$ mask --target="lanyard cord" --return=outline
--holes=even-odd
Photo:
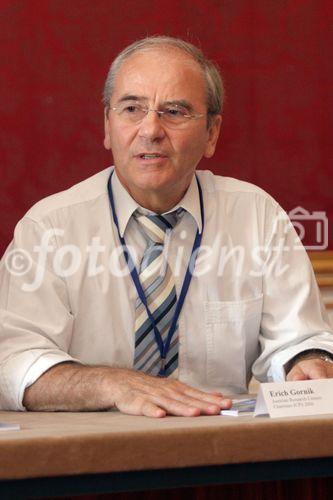
[[[112,184],[111,180],[113,171],[109,177],[108,186],[108,190],[113,218],[123,250],[124,256],[140,300],[144,305],[148,316],[153,327],[155,339],[159,349],[162,361],[166,358],[173,335],[177,327],[178,320],[180,315],[193,274],[196,259],[201,243],[204,226],[204,210],[202,190],[198,177],[196,176],[199,194],[201,216],[202,228],[201,233],[197,230],[186,272],[179,297],[168,334],[165,344],[164,343],[154,318],[150,311],[143,288],[140,281],[139,276],[124,238],[120,233],[118,218],[116,213],[112,188]],[[164,375],[165,370],[161,367],[160,375]]]

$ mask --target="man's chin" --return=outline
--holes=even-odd
[[[150,190],[154,191],[167,190],[174,186],[177,181],[177,177],[174,172],[169,172],[164,169],[160,167],[154,167],[149,167],[142,170],[139,175],[137,179],[137,185],[143,190]]]

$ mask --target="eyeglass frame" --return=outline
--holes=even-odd
[[[140,108],[144,111],[145,111],[145,116],[141,119],[136,122],[132,122],[135,123],[141,123],[143,119],[147,116],[150,111],[154,111],[158,116],[159,118],[164,117],[162,116],[168,112],[152,108],[147,107],[140,104]],[[205,113],[197,113],[195,114],[184,114],[183,116],[184,118],[188,118],[189,120],[201,118],[205,116]],[[107,116],[110,110],[117,111],[119,110],[119,107],[115,107],[109,106],[106,109],[106,114]],[[176,108],[179,107],[176,103],[172,105]],[[189,121],[185,121],[184,123],[189,123]]]

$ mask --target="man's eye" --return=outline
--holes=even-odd
[[[185,115],[186,113],[186,111],[182,109],[176,108],[166,108],[165,112],[168,116],[177,117],[181,117]]]
[[[130,105],[126,106],[123,110],[123,112],[131,114],[139,111],[141,109],[138,106],[134,105]]]

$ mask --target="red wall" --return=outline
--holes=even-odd
[[[127,44],[144,35],[167,34],[184,37],[201,45],[207,55],[219,63],[222,68],[227,90],[222,136],[215,157],[202,163],[203,167],[225,175],[233,176],[256,183],[268,191],[288,210],[300,205],[309,210],[325,210],[333,225],[333,181],[331,140],[332,120],[332,38],[332,0],[182,0],[156,1],[122,0],[0,0],[0,52],[1,68],[0,93],[1,209],[0,253],[10,241],[16,222],[35,201],[51,193],[61,190],[109,165],[112,159],[102,146],[103,120],[100,99],[105,75],[112,58]],[[333,248],[333,237],[331,233],[329,246]]]

